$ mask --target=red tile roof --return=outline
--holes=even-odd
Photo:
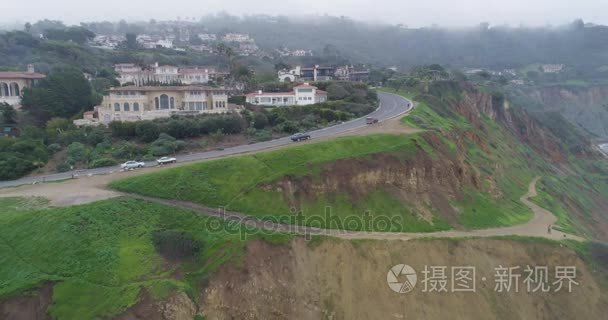
[[[261,92],[263,93],[253,92],[255,93],[250,93],[245,96],[252,96],[250,97],[257,96],[293,96],[296,94],[293,92]]]
[[[0,72],[0,79],[41,79],[47,77],[44,75],[39,73],[21,72]]]
[[[142,92],[167,91],[229,91],[224,88],[216,88],[208,86],[193,85],[191,86],[134,86],[116,87],[109,90],[111,92],[136,91]]]

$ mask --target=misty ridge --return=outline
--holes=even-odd
[[[468,28],[446,28],[439,26],[412,28],[406,26],[361,22],[345,17],[323,16],[304,16],[294,17],[257,15],[241,17],[223,13],[204,17],[200,19],[191,18],[177,21],[147,21],[91,22],[81,23],[80,26],[98,35],[152,34],[167,35],[185,31],[191,34],[208,33],[214,34],[243,33],[250,35],[261,49],[270,52],[278,48],[301,48],[315,53],[311,57],[302,57],[299,62],[305,64],[366,64],[381,67],[395,66],[406,69],[419,65],[436,63],[455,68],[469,67],[474,68],[517,68],[536,63],[553,64],[565,64],[590,77],[602,77],[606,68],[602,68],[608,58],[608,27],[586,23],[579,19],[567,25],[551,27],[525,27],[493,26],[485,22]],[[50,29],[67,28],[62,22],[45,20],[30,25],[29,34],[41,34]],[[0,43],[0,50],[9,45]]]

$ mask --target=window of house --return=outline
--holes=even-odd
[[[130,107],[129,103],[124,103],[123,108],[124,106],[124,111],[130,111]]]
[[[160,107],[159,102],[159,98],[157,97],[155,97],[155,108],[158,110]]]
[[[189,109],[190,111],[194,111],[196,107],[195,104],[195,102],[189,102]]]
[[[203,110],[203,103],[201,102],[196,102],[196,110],[198,111]]]
[[[173,109],[175,108],[175,100],[172,96],[170,99],[170,108]]]
[[[133,104],[133,111],[139,111],[139,105],[137,102]]]
[[[207,103],[205,100],[203,103],[203,110],[207,110]]]
[[[115,103],[114,106],[114,111],[118,112],[119,110],[120,112],[120,105],[119,103]]]
[[[169,99],[168,95],[164,94],[163,93],[160,97],[160,109],[169,109]]]

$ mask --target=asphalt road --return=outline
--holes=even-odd
[[[205,152],[180,155],[176,157],[178,162],[189,162],[217,158],[267,149],[293,144],[289,137],[285,137],[279,139],[252,144],[237,146],[220,150],[209,151]],[[100,168],[73,171],[61,173],[46,175],[26,177],[15,180],[7,181],[0,181],[0,188],[5,187],[10,187],[41,182],[47,182],[65,180],[73,177],[108,174],[121,170],[118,166]],[[379,92],[380,107],[368,116],[377,118],[381,122],[391,119],[411,110],[413,104],[408,100],[400,96],[392,94]],[[312,139],[337,135],[366,126],[365,117],[340,124],[309,132]],[[146,162],[146,167],[152,167],[157,166],[156,161]]]

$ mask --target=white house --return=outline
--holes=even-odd
[[[46,77],[44,75],[35,72],[33,65],[27,65],[27,72],[0,72],[0,103],[6,103],[17,109],[21,108],[21,98],[23,93],[23,89],[31,87],[38,81]]]
[[[292,92],[265,92],[259,91],[255,93],[246,94],[246,102],[255,105],[280,106],[303,105],[309,105],[327,101],[327,92],[320,90],[316,87],[305,83],[305,84],[294,87]]]
[[[172,84],[179,83],[187,85],[202,84],[206,84],[212,79],[224,75],[211,67],[191,67],[181,68],[176,66],[164,65],[160,65],[157,63],[145,70],[133,64],[121,64],[115,65],[115,69],[119,75],[118,80],[122,86],[129,83],[140,86],[144,86],[155,82],[165,84]]]

